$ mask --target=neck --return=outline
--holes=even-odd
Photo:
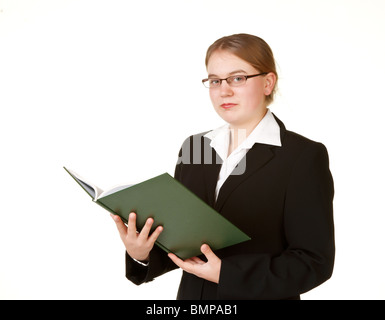
[[[256,117],[255,117],[250,121],[246,123],[240,125],[236,124],[230,124],[230,139],[228,155],[230,155],[239,145],[243,143],[246,139],[257,126],[260,122],[265,116],[267,112],[267,108],[266,108]]]
[[[230,139],[228,152],[228,156],[240,145],[241,145],[243,141],[245,141],[248,135],[246,129],[236,129],[230,128]]]

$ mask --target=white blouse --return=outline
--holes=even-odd
[[[244,140],[229,156],[228,153],[230,138],[230,130],[229,123],[207,133],[205,136],[211,140],[210,145],[222,159],[223,163],[220,171],[215,194],[217,198],[222,185],[231,174],[239,174],[244,173],[240,170],[234,170],[236,167],[245,156],[248,150],[250,150],[255,143],[267,144],[281,147],[280,128],[269,108],[265,116],[259,123],[246,139],[244,139],[246,135],[246,130],[240,130],[238,133],[238,139]]]

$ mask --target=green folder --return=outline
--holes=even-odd
[[[250,240],[248,236],[222,216],[178,181],[166,173],[132,186],[121,186],[105,192],[94,185],[86,181],[74,172],[63,167],[94,200],[98,204],[110,212],[119,216],[127,224],[129,212],[137,212],[137,227],[140,231],[148,217],[152,217],[155,221],[152,231],[161,224],[164,229],[155,243],[168,253],[172,252],[183,260],[192,257],[200,255],[200,246],[206,242],[213,250],[216,250]]]

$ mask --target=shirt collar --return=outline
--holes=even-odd
[[[250,150],[255,143],[267,144],[281,147],[280,128],[278,124],[270,110],[268,109],[265,116],[251,133],[235,151],[240,150]],[[229,123],[222,126],[207,133],[205,136],[211,140],[210,146],[215,149],[215,150],[222,159],[226,159],[227,157],[229,141],[230,130],[229,129]]]

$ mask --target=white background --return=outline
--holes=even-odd
[[[384,214],[384,161],[383,122],[385,61],[384,21],[385,1],[381,0],[203,0],[128,1],[121,0],[0,0],[0,261],[0,299],[175,299],[181,271],[174,271],[138,288],[124,278],[124,249],[110,215],[92,202],[63,169],[64,164],[104,188],[120,183],[139,181],[167,171],[172,174],[180,145],[187,136],[218,127],[223,122],[212,109],[207,91],[199,81],[207,75],[203,61],[207,47],[219,37],[240,32],[252,33],[265,39],[273,49],[279,68],[279,94],[271,109],[285,124],[288,129],[324,143],[329,151],[331,168],[335,181],[335,218],[337,251],[334,276],[326,283],[301,297],[305,299],[385,299]]]

